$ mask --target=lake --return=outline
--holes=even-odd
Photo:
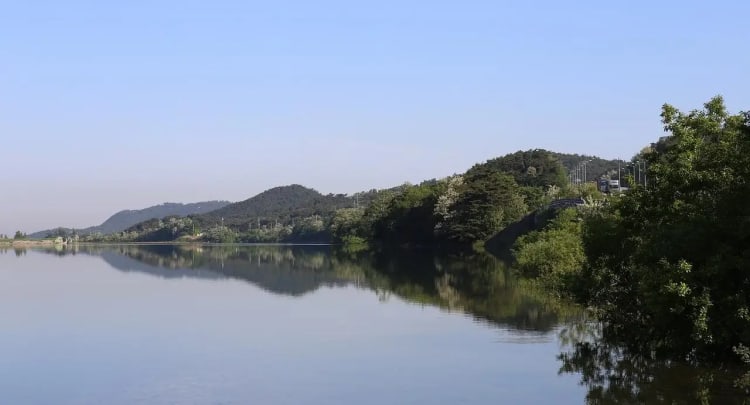
[[[261,404],[409,404],[586,403],[742,403],[747,392],[735,387],[736,375],[723,370],[700,369],[677,363],[656,363],[629,356],[623,350],[599,342],[601,331],[578,307],[551,298],[492,256],[440,257],[425,253],[358,254],[339,251],[323,246],[83,246],[42,250],[0,250],[0,403],[17,404]]]

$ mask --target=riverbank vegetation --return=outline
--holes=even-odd
[[[705,104],[703,109],[684,113],[666,104],[661,114],[665,129],[669,134],[640,156],[647,164],[648,185],[638,183],[625,195],[607,200],[606,206],[562,212],[541,231],[526,235],[517,242],[515,256],[520,269],[540,277],[556,290],[593,309],[604,326],[604,336],[639,353],[699,360],[740,360],[750,363],[750,206],[750,113],[729,114],[719,96]]]
[[[700,110],[684,113],[666,104],[661,114],[665,129],[671,135],[644,156],[648,164],[649,187],[638,187],[586,220],[582,239],[587,259],[573,293],[580,302],[596,308],[610,335],[618,336],[631,345],[653,351],[694,357],[728,358],[735,356],[750,361],[750,242],[750,113],[729,115],[720,97],[715,97]]]

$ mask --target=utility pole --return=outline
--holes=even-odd
[[[581,167],[580,170],[579,168],[581,177],[582,178],[578,179],[578,185],[579,187],[584,183],[586,182],[586,164],[585,162],[581,162]]]
[[[640,186],[641,182],[641,174],[642,170],[641,169],[641,163],[640,161],[636,161],[637,167],[637,172],[638,183]]]
[[[586,184],[587,180],[587,163],[589,163],[585,161],[584,163],[583,161],[583,183]]]

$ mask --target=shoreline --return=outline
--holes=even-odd
[[[0,240],[0,246],[9,247],[24,247],[47,246],[66,245],[66,242],[57,242],[54,240]]]
[[[184,241],[162,242],[72,242],[68,243],[45,239],[46,240],[0,240],[0,247],[37,247],[42,246],[46,247],[53,246],[106,246],[129,245],[141,246],[156,245],[190,245],[213,246],[333,246],[336,244],[324,243],[226,243],[206,242]]]

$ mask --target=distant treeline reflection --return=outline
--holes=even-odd
[[[395,296],[409,302],[439,307],[446,310],[471,314],[477,319],[508,328],[545,333],[554,329],[558,325],[581,317],[580,308],[555,299],[527,280],[516,277],[511,269],[495,257],[481,254],[456,256],[442,255],[427,251],[419,252],[370,252],[350,253],[329,246],[229,245],[80,245],[61,250],[48,250],[55,254],[87,254],[99,256],[119,271],[136,271],[166,278],[194,277],[201,278],[226,278],[241,279],[272,293],[300,296],[324,287],[352,285],[373,290],[380,300],[385,301]]]
[[[245,281],[271,293],[299,297],[325,287],[353,286],[374,291],[379,300],[386,301],[395,297],[414,303],[472,315],[476,319],[517,334],[525,342],[530,337],[557,338],[562,350],[558,357],[561,374],[576,374],[587,391],[585,404],[675,403],[715,403],[728,404],[749,402],[750,375],[732,365],[704,365],[694,362],[673,360],[631,351],[606,339],[601,323],[587,318],[581,308],[552,297],[533,282],[522,278],[494,256],[480,254],[457,256],[412,251],[353,253],[328,246],[227,245],[73,245],[65,248],[39,250],[46,253],[61,255],[87,254],[100,257],[118,271],[143,273],[162,278],[236,279]],[[16,248],[15,255],[26,255],[26,250]]]

